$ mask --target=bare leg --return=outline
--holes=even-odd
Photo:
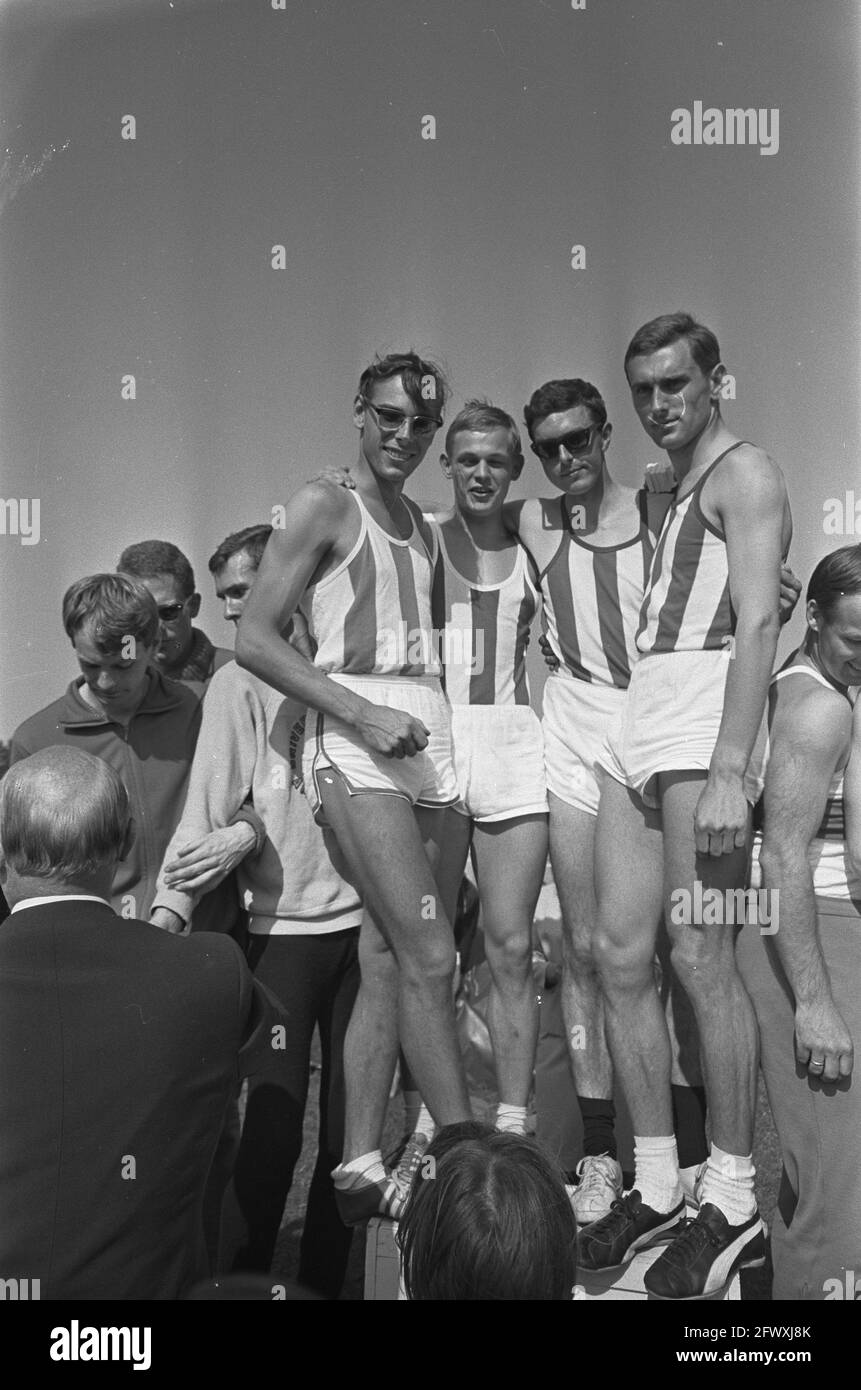
[[[661,776],[665,855],[665,876],[673,966],[693,1006],[699,1031],[713,1142],[728,1154],[747,1155],[752,1149],[758,1045],[754,1010],[735,966],[734,925],[689,925],[673,921],[672,892],[682,889],[688,894],[686,901],[693,904],[695,880],[701,880],[703,893],[716,888],[725,906],[727,891],[744,887],[747,864],[747,848],[714,858],[695,854],[693,816],[706,774],[676,773]]]
[[[596,832],[595,857],[598,923],[594,946],[605,996],[605,1021],[611,1054],[631,1115],[636,1136],[667,1136],[673,1133],[670,1085],[671,1056],[668,1032],[655,980],[653,965],[656,933],[663,902],[663,849],[659,813],[647,810],[638,796],[608,776],[604,778]]]
[[[491,975],[488,1023],[493,1048],[500,1102],[525,1108],[532,1086],[538,1031],[538,1008],[532,973],[532,925],[547,856],[547,823],[544,815],[531,815],[475,827],[474,838],[478,884],[482,903],[486,953]]]
[[[593,951],[593,940],[597,916],[594,882],[594,852],[596,817],[563,801],[551,792],[549,796],[550,810],[550,856],[562,913],[563,951],[562,1003],[570,1065],[578,1096],[609,1100],[613,1093],[613,1069],[605,1034],[603,993]]]
[[[455,1030],[451,991],[455,957],[451,926],[442,905],[417,818],[407,799],[398,796],[369,794],[351,797],[339,775],[323,778],[323,808],[367,907],[363,933],[367,936],[373,973],[366,989],[364,974],[345,1046],[347,1113],[344,1162],[379,1148],[381,1127],[391,1079],[398,1036],[418,1085],[436,1122],[441,1125],[471,1118]],[[392,1026],[392,964],[368,930],[368,913],[396,962],[396,1024]],[[443,812],[423,813],[423,827],[439,844]]]

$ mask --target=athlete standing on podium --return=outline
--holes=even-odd
[[[237,634],[237,661],[269,684],[309,705],[304,766],[306,792],[317,815],[331,825],[366,907],[360,938],[361,983],[345,1046],[347,1111],[344,1160],[334,1174],[339,1211],[349,1225],[378,1213],[399,1216],[406,1193],[383,1165],[379,1144],[399,1041],[434,1120],[441,1126],[471,1118],[454,1023],[452,984],[455,962],[454,939],[434,873],[446,851],[446,808],[456,800],[449,711],[440,684],[430,608],[435,542],[417,506],[402,495],[405,483],[421,462],[441,424],[446,388],[439,369],[410,353],[377,360],[362,374],[352,413],[360,437],[353,492],[324,482],[303,486],[269,543]],[[297,653],[281,635],[301,602],[318,646],[314,663]]]

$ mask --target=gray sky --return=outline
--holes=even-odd
[[[858,5],[845,0],[589,0],[581,12],[564,0],[289,0],[284,12],[261,0],[32,0],[0,6],[0,142],[8,151],[0,180],[0,491],[4,498],[40,498],[40,543],[0,534],[0,641],[4,655],[0,737],[62,690],[76,672],[58,615],[64,587],[84,574],[111,567],[130,541],[169,538],[189,553],[205,598],[201,622],[215,641],[231,643],[206,570],[206,559],[225,533],[268,516],[313,471],[354,457],[350,404],[359,372],[375,351],[412,346],[441,358],[451,374],[456,408],[466,395],[485,394],[517,415],[532,389],[548,376],[586,375],[604,391],[615,427],[610,464],[630,484],[656,454],[634,418],[620,364],[631,332],[654,313],[687,307],[717,330],[738,394],[724,409],[732,429],[767,448],[786,471],[796,523],[791,560],[803,579],[823,552],[859,536],[824,534],[824,503],[853,488],[861,503],[858,390]],[[750,146],[673,145],[671,112],[694,104],[779,110],[779,150],[769,156]],[[410,489],[422,501],[447,496],[432,453]],[[537,463],[528,463],[519,492],[547,491]],[[121,400],[122,374],[136,375],[136,401]],[[136,140],[121,140],[122,116],[135,115]],[[586,246],[586,268],[571,269],[572,245]],[[269,265],[274,244],[286,246],[286,269]],[[436,118],[436,140],[421,139],[424,115]]]

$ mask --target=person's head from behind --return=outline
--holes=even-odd
[[[201,597],[195,590],[195,577],[190,561],[176,545],[162,540],[148,540],[128,546],[122,553],[117,565],[117,571],[128,574],[139,580],[149,589],[156,603],[160,624],[159,642],[155,658],[160,667],[169,672],[183,666],[194,642],[193,623],[200,609]]]
[[[479,518],[493,514],[501,510],[512,482],[519,477],[524,462],[519,433],[515,420],[503,410],[485,401],[469,400],[452,421],[446,433],[444,451],[440,461],[445,475],[453,485],[456,506],[461,513]]]
[[[861,543],[839,548],[824,557],[816,566],[809,582],[806,599],[807,633],[804,649],[827,677],[841,686],[861,685]]]
[[[273,528],[268,524],[259,524],[246,527],[226,537],[217,548],[208,561],[208,567],[213,577],[217,598],[223,603],[225,620],[234,623],[238,623],[251,590],[265,549]]]
[[[570,1301],[576,1281],[577,1224],[562,1178],[535,1142],[473,1121],[442,1128],[423,1157],[398,1232],[406,1294],[411,1301]]]
[[[124,574],[103,573],[85,577],[70,586],[63,598],[62,615],[64,628],[73,646],[86,685],[94,702],[109,719],[127,723],[143,700],[147,690],[149,666],[154,658],[159,638],[159,619],[155,601],[144,584]]]
[[[14,764],[0,783],[0,873],[6,898],[12,904],[25,899],[80,891],[108,897],[115,866],[129,848],[132,831],[127,791],[117,773],[104,761],[81,749],[52,745]]]
[[[382,483],[402,484],[420,464],[441,424],[448,390],[442,371],[437,365],[411,352],[379,357],[362,372],[353,407],[353,423],[360,433],[361,456]]]
[[[677,451],[693,444],[709,423],[720,414],[720,393],[725,371],[717,338],[711,330],[683,311],[659,316],[640,327],[631,339],[625,355],[624,364],[634,407],[644,428],[652,440],[668,451]]]
[[[605,452],[612,434],[612,425],[608,422],[606,406],[600,393],[592,383],[578,378],[553,380],[545,383],[534,391],[524,410],[524,416],[533,451],[541,462],[547,479],[559,490],[576,498],[591,491],[603,475]]]

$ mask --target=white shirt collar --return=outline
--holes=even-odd
[[[21,900],[14,905],[11,910],[12,914],[31,907],[42,906],[47,904],[76,901],[91,901],[100,903],[110,908],[110,904],[103,898],[95,895],[83,894],[64,894],[52,896],[34,897]]]

